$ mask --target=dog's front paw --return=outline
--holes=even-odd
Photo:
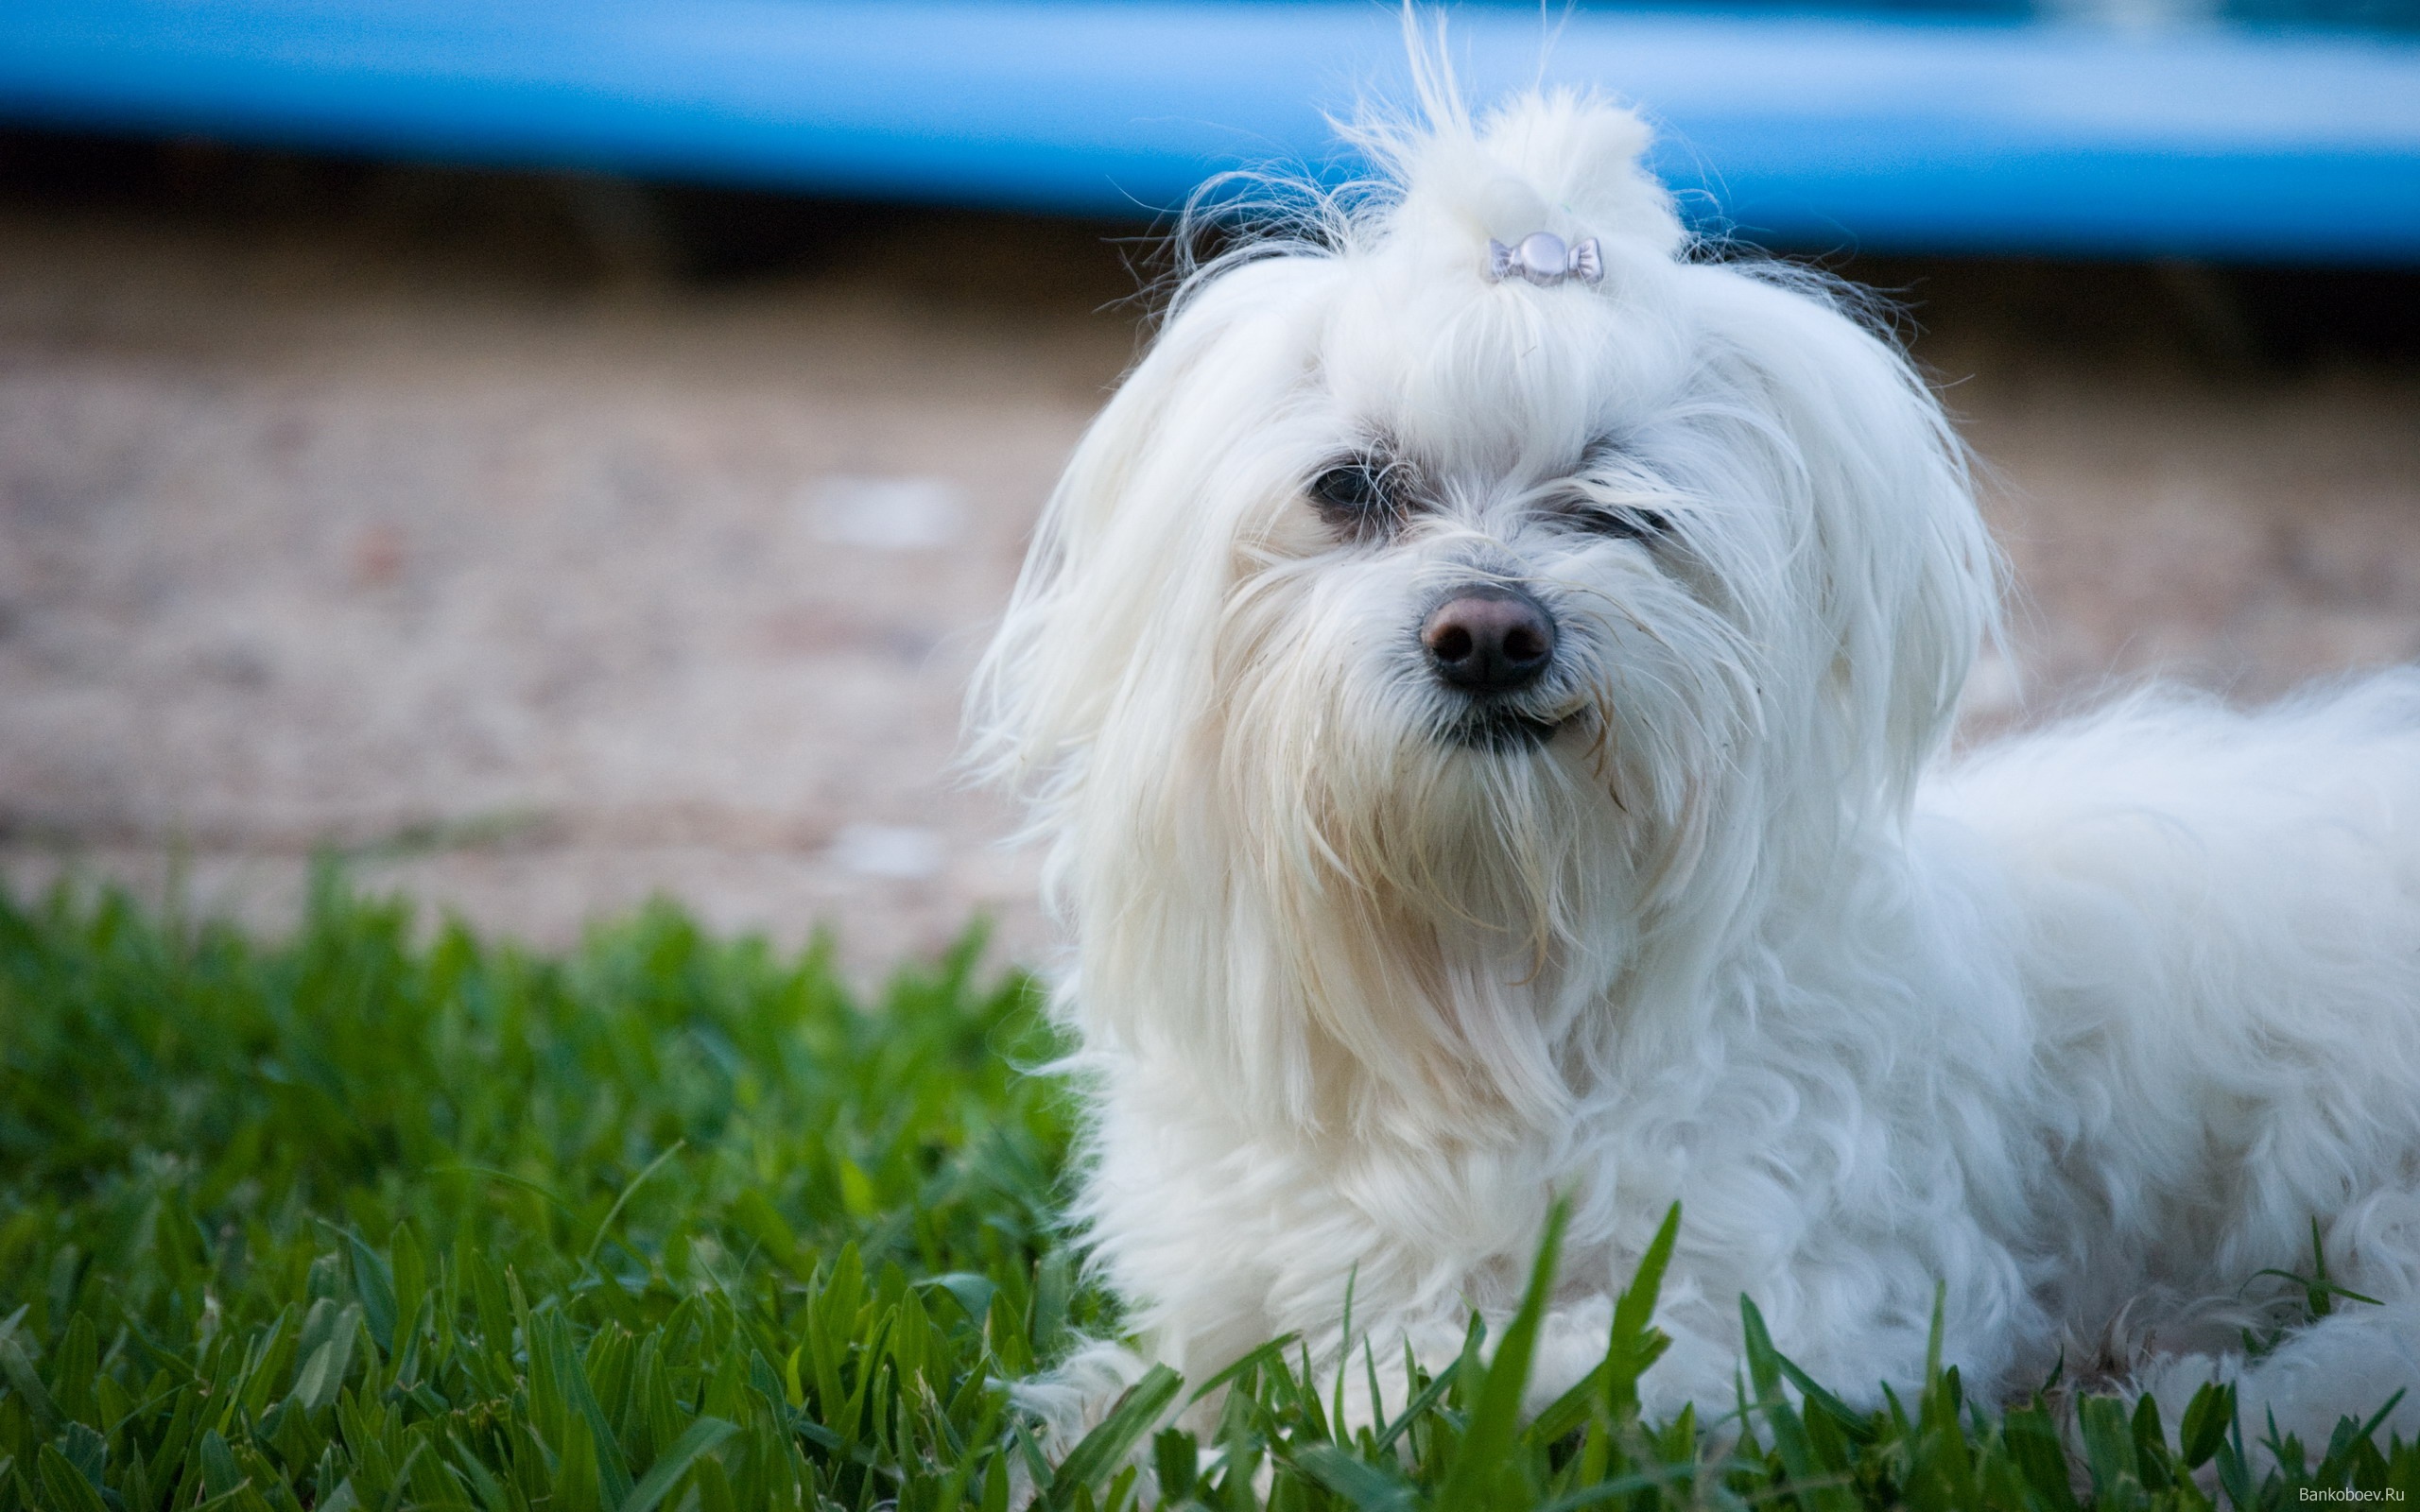
[[[2256,1469],[2271,1464],[2270,1436],[2296,1438],[2316,1458],[2344,1418],[2365,1421],[2394,1404],[2380,1420],[2378,1432],[2410,1436],[2420,1430],[2420,1398],[2411,1390],[2420,1380],[2420,1301],[2399,1300],[2381,1306],[2362,1306],[2318,1320],[2289,1334],[2272,1352],[2253,1360],[2238,1354],[2180,1354],[2151,1361],[2134,1376],[2128,1397],[2152,1396],[2173,1432],[2186,1406],[2204,1383],[2234,1385],[2238,1424]]]
[[[1029,1454],[1016,1454],[1011,1471],[1012,1503],[1024,1507],[1040,1488],[1048,1469],[1054,1469],[1106,1419],[1128,1392],[1149,1374],[1152,1363],[1132,1349],[1111,1341],[1085,1341],[1062,1363],[1046,1373],[1010,1383],[1011,1407],[1025,1419],[1043,1464],[1037,1468]],[[1142,1434],[1130,1456],[1149,1473],[1150,1433]],[[1146,1486],[1145,1503],[1152,1500]]]

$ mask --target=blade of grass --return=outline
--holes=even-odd
[[[739,1432],[737,1425],[716,1418],[701,1418],[694,1421],[683,1435],[658,1457],[620,1503],[619,1512],[652,1512],[696,1461]]]
[[[1519,1429],[1519,1414],[1529,1380],[1533,1353],[1551,1293],[1569,1208],[1559,1200],[1550,1211],[1524,1297],[1486,1368],[1450,1473],[1439,1493],[1438,1506],[1448,1509],[1474,1508],[1493,1500],[1496,1483],[1504,1476]]]

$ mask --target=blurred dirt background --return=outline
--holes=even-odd
[[[1044,954],[1029,856],[1001,848],[1008,813],[950,779],[960,690],[1056,467],[1137,346],[1136,228],[823,203],[586,180],[372,166],[222,149],[0,135],[0,870],[21,889],[80,875],[273,928],[293,917],[314,852],[340,853],[357,880],[544,945],[665,892],[716,925],[795,940],[828,925],[858,970],[942,945],[984,913],[1007,955]],[[1974,729],[2003,729],[2128,679],[2167,674],[2257,699],[2305,678],[2420,656],[2420,277],[2341,272],[1850,259],[1834,266],[1892,292],[1988,470],[1989,511],[2017,572],[2013,658],[1983,668],[1969,697]]]

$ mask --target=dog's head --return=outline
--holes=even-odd
[[[1485,1059],[1534,1023],[1547,1043],[1658,949],[1667,983],[1697,971],[1780,889],[1823,885],[1826,858],[1903,819],[1917,769],[1939,741],[1993,604],[1991,555],[1940,410],[1893,349],[1849,317],[1818,281],[1770,266],[1694,261],[1668,198],[1638,162],[1648,133],[1634,114],[1596,98],[1541,92],[1477,121],[1435,99],[1421,128],[1371,134],[1388,188],[1313,234],[1265,240],[1216,262],[1184,287],[1154,344],[1086,437],[1055,496],[977,690],[978,726],[994,758],[1036,779],[1083,943],[1087,997],[1150,995],[1152,972],[1214,982],[1219,1016],[1310,1022],[1350,1057],[1385,1063],[1416,1040]],[[1542,232],[1570,249],[1593,240],[1597,267],[1539,281],[1503,251]],[[1495,1070],[1542,1094],[1552,1074],[1536,1055]],[[1143,1033],[1174,1011],[1094,1004]]]

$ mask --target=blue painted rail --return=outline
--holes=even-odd
[[[463,163],[571,168],[862,195],[1115,215],[1164,211],[1213,171],[1241,163],[1324,159],[1334,149],[1322,112],[1399,89],[1404,68],[1395,15],[1384,6],[1007,0],[11,0],[0,9],[0,120],[163,133]],[[1594,10],[1568,17],[1549,51],[1535,10],[1470,9],[1454,17],[1455,43],[1475,94],[1538,76],[1599,83],[1645,107],[1666,131],[1658,161],[1701,220],[1787,246],[2420,264],[2420,38],[2211,28],[2144,35],[2042,23]]]

